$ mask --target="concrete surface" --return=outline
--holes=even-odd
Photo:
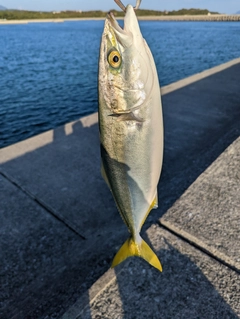
[[[240,278],[239,274],[213,259],[157,225],[153,225],[146,234],[163,265],[163,273],[158,272],[141,259],[136,257],[127,262],[113,274],[111,269],[94,286],[95,294],[86,305],[87,296],[82,296],[76,304],[63,315],[62,319],[124,319],[146,318],[161,319],[181,319],[185,318],[194,319],[235,319],[240,318]],[[89,296],[93,292],[89,290]]]
[[[233,143],[227,149],[187,190],[174,204],[160,220],[161,224],[200,247],[204,249],[214,256],[236,269],[240,272],[240,137]]]
[[[50,312],[62,307],[62,303],[67,303],[64,299],[66,294],[72,295],[75,283],[71,283],[72,276],[75,272],[77,282],[80,275],[77,270],[77,265],[81,263],[82,258],[80,253],[83,240],[78,236],[65,227],[62,223],[57,220],[10,182],[0,176],[1,229],[1,245],[0,256],[1,266],[0,270],[1,280],[0,306],[2,319],[15,318],[27,318],[26,314],[31,313],[31,318],[39,318],[41,311],[41,307],[47,307]],[[65,276],[64,285],[61,278]],[[64,294],[61,292],[66,290]]]
[[[5,216],[4,222],[0,224],[0,253],[5,266],[0,268],[5,287],[0,296],[2,309],[0,315],[2,319],[58,318],[108,270],[114,255],[128,235],[127,231],[116,209],[111,195],[100,175],[100,164],[97,114],[88,117],[0,150],[0,173],[2,186],[0,205],[0,214]],[[239,120],[240,116],[240,63],[236,62],[210,70],[206,73],[198,75],[176,84],[176,88],[163,88],[162,92],[170,90],[168,94],[163,94],[163,108],[165,128],[165,148],[163,169],[159,189],[159,209],[151,213],[143,228],[143,233],[164,214],[209,165],[235,140],[240,136]],[[50,261],[42,261],[46,256],[54,256]],[[231,238],[224,232],[225,240],[231,242]],[[42,247],[41,242],[43,236],[47,246]]]
[[[59,318],[59,314],[68,308],[70,300],[74,300],[97,280],[102,270],[109,263],[111,258],[108,253],[108,245],[101,246],[101,238],[97,237],[98,242],[92,242],[84,240],[64,224],[16,186],[0,175],[0,212],[1,216],[0,231],[0,319]],[[99,253],[102,258],[97,258]]]
[[[88,118],[68,124],[66,127],[61,127],[6,148],[0,151],[0,163],[2,163],[0,170],[11,179],[13,178],[15,182],[47,207],[53,211],[56,215],[84,238],[91,237],[92,230],[88,225],[90,223],[94,225],[96,231],[102,230],[105,225],[105,218],[106,210],[111,209],[112,205],[104,201],[105,193],[101,194],[104,184],[100,172],[99,143],[99,139],[97,121],[97,113]],[[86,196],[86,201],[81,199]],[[85,123],[87,119],[89,122]]]
[[[215,74],[225,70],[240,63],[240,58],[238,58],[212,68],[201,72],[183,79],[176,82],[168,85],[161,88],[161,94],[162,96],[182,88],[199,81],[204,79]]]

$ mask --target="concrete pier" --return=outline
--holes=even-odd
[[[129,235],[117,211],[111,195],[100,175],[100,160],[97,113],[0,150],[0,249],[1,271],[0,317],[5,319],[48,318],[97,318],[139,318],[240,318],[240,265],[239,261],[240,241],[239,235],[240,207],[239,173],[240,169],[240,58],[162,88],[162,95],[165,135],[164,164],[158,190],[159,196],[159,208],[150,214],[143,228],[142,235],[153,246],[163,265],[163,273],[158,272],[141,259],[135,258],[129,259],[114,270],[109,270],[113,256]]]

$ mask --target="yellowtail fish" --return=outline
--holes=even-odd
[[[162,271],[162,267],[156,255],[140,235],[140,231],[150,211],[157,206],[157,186],[160,176],[163,154],[163,128],[161,98],[158,77],[154,61],[149,48],[141,33],[134,8],[130,5],[125,8],[120,1],[115,0],[125,12],[124,27],[120,27],[112,12],[108,13],[105,24],[101,43],[99,65],[99,122],[102,165],[102,174],[113,195],[117,207],[131,235],[120,249],[113,260],[112,267],[117,265],[130,256],[138,256],[143,258],[158,270]],[[139,6],[140,0],[136,4]]]

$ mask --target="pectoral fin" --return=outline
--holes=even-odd
[[[141,118],[137,115],[132,112],[127,112],[129,113],[122,113],[116,114],[118,113],[110,114],[110,116],[115,117],[117,117],[117,121],[131,121],[140,122],[144,122],[144,119]]]
[[[138,116],[131,112],[129,113],[123,114],[119,116],[117,120],[120,121],[131,121],[140,122],[144,122],[144,120]]]

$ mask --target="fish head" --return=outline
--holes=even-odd
[[[124,19],[124,28],[121,27],[115,18],[112,12],[109,13],[105,22],[100,51],[99,68],[99,98],[104,100],[104,104],[112,114],[124,114],[136,111],[144,105],[152,89],[153,83],[153,66],[155,66],[152,56],[147,44],[143,38],[140,30],[138,21],[134,9],[130,4],[126,8],[126,13]]]

